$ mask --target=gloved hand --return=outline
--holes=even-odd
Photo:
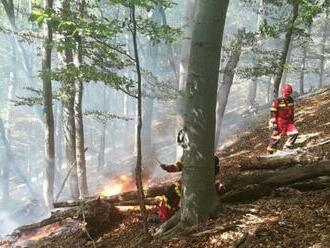
[[[268,123],[268,128],[271,130],[277,129],[278,126],[275,120],[271,119],[270,119]]]
[[[164,170],[166,170],[166,164],[160,164],[160,167]]]

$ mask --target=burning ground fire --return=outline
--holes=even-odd
[[[115,178],[112,178],[103,188],[98,194],[101,196],[109,196],[116,195],[123,192],[132,191],[136,190],[135,178],[132,176],[122,175]]]

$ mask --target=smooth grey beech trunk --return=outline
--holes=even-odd
[[[217,125],[216,124],[215,145],[215,151],[217,147],[218,147],[221,133],[221,128],[225,111],[227,105],[228,99],[235,74],[235,70],[238,64],[241,55],[242,49],[242,44],[244,36],[244,30],[238,30],[238,32],[235,36],[233,41],[232,41],[230,46],[231,50],[229,57],[224,69],[223,75],[223,79],[220,83],[218,90],[218,97],[216,117],[216,121]]]
[[[285,36],[285,40],[284,45],[280,59],[279,67],[276,73],[274,81],[274,85],[273,98],[277,98],[279,93],[279,89],[282,78],[285,62],[286,64],[289,49],[291,40],[292,40],[294,27],[297,18],[299,13],[299,5],[293,2],[292,7],[292,13],[287,29]]]
[[[325,56],[326,50],[326,44],[328,31],[329,23],[329,11],[330,10],[326,11],[325,22],[322,36],[321,47],[320,65],[320,75],[318,85],[319,89],[320,88],[323,86],[324,75],[326,58]]]
[[[66,168],[67,172],[71,171],[69,178],[70,189],[72,198],[76,200],[79,196],[78,181],[77,173],[76,152],[76,145],[75,141],[76,137],[74,111],[75,85],[75,80],[67,78],[61,82],[61,97],[63,109],[63,124],[65,144],[65,158]],[[73,52],[71,48],[65,48],[62,57],[62,61],[64,68],[73,69]],[[62,16],[64,17],[69,14],[70,8],[70,0],[63,0],[62,5]]]
[[[52,27],[47,23],[43,23],[43,30],[44,40],[42,50],[42,71],[43,93],[43,111],[45,122],[45,129],[44,127],[45,135],[45,165],[44,187],[43,192],[46,205],[49,209],[53,208],[54,196],[54,189],[55,167],[55,148],[54,125],[54,121],[52,101],[52,83],[50,75],[51,69],[51,59],[52,49],[51,45],[53,38]],[[43,3],[45,9],[51,10],[53,7],[53,0],[44,0]]]
[[[253,105],[256,100],[257,94],[257,87],[258,89],[257,82],[257,78],[253,77],[252,80],[253,81],[249,83],[249,88],[248,93],[247,106],[249,106]],[[259,32],[259,28],[263,20],[264,14],[264,5],[263,0],[259,0],[258,7],[257,19],[256,26],[256,32]],[[257,58],[255,54],[254,56],[254,63],[256,66],[257,62]]]
[[[184,106],[185,108],[184,99],[186,87],[188,71],[188,67],[190,55],[191,42],[192,34],[192,29],[193,17],[195,5],[196,0],[185,0],[185,12],[183,28],[183,34],[181,44],[180,60],[179,67],[179,77],[178,88],[179,94],[176,102],[177,108],[177,121],[176,135],[179,130],[183,128],[184,118]],[[181,160],[182,153],[178,147],[176,154],[177,160]]]
[[[184,123],[189,140],[188,148],[184,150],[183,157],[183,182],[181,206],[181,223],[186,226],[194,225],[207,220],[215,209],[217,205],[214,183],[214,146],[217,96],[217,89],[222,39],[226,14],[229,0],[200,0],[196,2],[196,7],[193,20],[193,29],[187,82],[185,108]]]
[[[299,87],[299,94],[302,95],[304,94],[304,85],[305,81],[306,63],[307,55],[309,44],[309,42],[306,42],[306,44],[304,44],[302,59],[301,66],[300,76]],[[308,37],[310,37],[311,33],[311,24],[308,28]]]
[[[75,79],[75,92],[74,107],[75,119],[76,151],[77,172],[79,193],[79,197],[80,199],[88,196],[87,174],[86,169],[85,149],[84,132],[83,113],[82,108],[83,86],[83,82],[79,79]],[[78,34],[75,38],[76,44],[76,48],[74,62],[75,66],[79,68],[83,64],[82,45],[82,37]],[[79,9],[79,18],[83,18],[84,11],[85,7],[85,1],[81,0],[78,7]]]

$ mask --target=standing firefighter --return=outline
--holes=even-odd
[[[176,182],[170,186],[166,193],[163,195],[157,212],[160,220],[165,221],[169,219],[180,207],[181,189],[181,179]],[[162,169],[168,172],[181,172],[183,168],[183,166],[182,162],[177,162],[174,164],[168,164],[170,165],[162,164],[160,165]],[[215,174],[216,176],[219,172],[219,158],[216,156],[214,156],[215,170]],[[219,184],[216,184],[216,188],[219,188]]]
[[[298,131],[294,123],[294,101],[291,95],[293,91],[291,84],[284,84],[282,91],[282,97],[275,99],[272,104],[271,111],[271,118],[269,122],[269,126],[273,130],[268,148],[267,149],[268,153],[272,154],[277,151],[277,147],[280,141],[281,137],[286,135],[289,137],[284,146],[284,149],[292,149],[293,145],[296,140],[298,136]]]

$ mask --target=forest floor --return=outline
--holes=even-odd
[[[138,209],[123,210],[124,221],[111,231],[102,235],[96,242],[96,247],[236,247],[302,247],[321,248],[330,247],[330,189],[304,192],[284,187],[276,190],[269,196],[247,204],[223,204],[223,212],[217,219],[211,220],[192,234],[184,236],[180,236],[165,240],[151,240],[141,243],[142,231],[141,221]],[[269,115],[268,110],[263,110],[257,116],[251,117],[248,124],[232,137],[230,141],[218,151],[221,158],[221,179],[234,170],[239,169],[241,159],[265,154],[270,132],[267,127]],[[330,89],[326,89],[315,94],[296,100],[296,123],[301,135],[313,134],[316,136],[308,140],[308,145],[315,144],[330,138]],[[312,152],[317,156],[330,159],[330,144],[315,148]]]

